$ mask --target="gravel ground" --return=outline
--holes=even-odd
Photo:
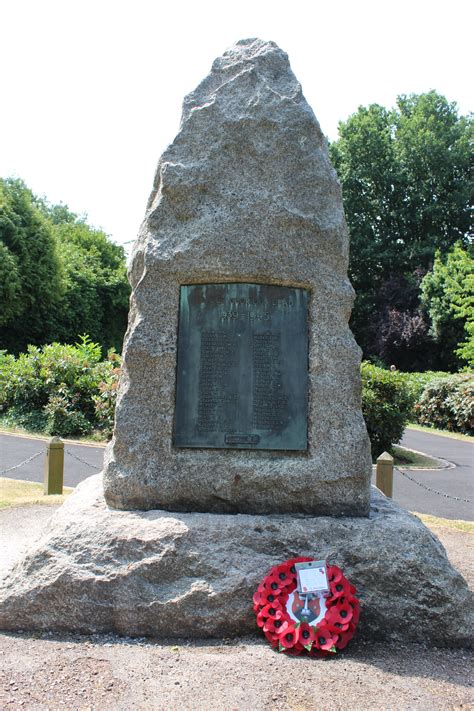
[[[258,638],[219,642],[159,641],[124,638],[108,635],[87,636],[18,633],[0,635],[0,709],[124,710],[173,709],[248,711],[267,710],[354,709],[474,709],[474,695],[471,688],[473,654],[464,650],[445,650],[412,644],[394,645],[353,641],[347,650],[336,657],[326,660],[287,657],[272,651],[266,643]],[[473,534],[437,527],[434,531],[442,540],[452,561],[473,585],[474,567],[472,556]]]

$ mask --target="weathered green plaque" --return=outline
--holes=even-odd
[[[181,286],[180,301],[174,442],[175,447],[196,447],[285,450],[307,450],[308,352],[308,330],[307,325],[308,293],[305,289],[261,284],[236,283],[189,285]]]

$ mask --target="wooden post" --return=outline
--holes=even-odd
[[[393,465],[394,459],[389,453],[384,452],[376,459],[376,485],[378,489],[380,489],[385,496],[392,498],[393,492]]]
[[[48,442],[47,446],[44,476],[44,492],[46,495],[59,494],[63,494],[64,460],[64,442],[58,437],[52,437]]]

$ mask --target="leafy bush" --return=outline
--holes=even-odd
[[[399,442],[410,416],[414,400],[403,374],[396,371],[391,372],[365,362],[361,366],[362,386],[362,409],[371,442],[372,456],[375,460],[383,451],[389,451],[393,445]]]
[[[0,411],[7,423],[59,436],[85,435],[98,428],[106,437],[111,433],[115,400],[115,390],[119,375],[120,357],[111,350],[106,361],[101,361],[101,347],[85,336],[74,346],[55,343],[43,347],[29,346],[27,353],[20,354],[17,358],[5,352],[0,352]]]
[[[472,434],[474,430],[474,375],[456,375],[445,379],[436,381],[427,385],[422,395],[414,409],[419,423],[433,427]]]
[[[409,391],[414,403],[415,404],[421,397],[427,385],[444,378],[450,377],[450,373],[439,371],[427,371],[423,372],[400,372],[400,375]]]
[[[107,434],[111,435],[113,430],[116,400],[119,377],[120,373],[121,357],[112,351],[108,354],[108,361],[112,364],[112,368],[104,369],[103,378],[98,385],[99,393],[93,396],[96,419],[99,425]]]

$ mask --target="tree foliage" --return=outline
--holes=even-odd
[[[53,226],[53,233],[56,239],[63,267],[64,295],[62,301],[61,319],[58,323],[56,338],[62,342],[70,340],[70,334],[86,333],[95,341],[99,342],[105,351],[112,346],[120,351],[127,320],[129,292],[123,248],[112,243],[102,231],[92,229],[84,221],[77,221],[73,223],[65,222]]]
[[[330,146],[331,157],[341,180],[345,207],[351,238],[350,273],[357,295],[352,321],[354,332],[366,355],[376,355],[402,364],[400,359],[408,361],[411,370],[431,364],[419,359],[428,342],[433,346],[425,313],[420,309],[419,288],[422,276],[431,268],[437,249],[443,254],[458,241],[466,246],[470,229],[470,205],[472,201],[471,157],[469,143],[472,133],[472,119],[458,115],[456,105],[433,91],[421,95],[399,96],[395,110],[388,110],[376,104],[361,108],[345,122],[339,125],[339,139]],[[443,362],[434,346],[432,365],[442,366]],[[392,290],[386,286],[396,282],[399,287]],[[393,343],[392,353],[387,353],[388,343]],[[400,290],[405,290],[406,298],[400,299]]]
[[[429,315],[431,323],[431,334],[441,350],[448,365],[455,369],[463,359],[474,368],[474,261],[471,249],[464,249],[461,243],[457,243],[446,255],[442,256],[441,251],[437,251],[432,271],[427,273],[421,284],[421,301]]]
[[[57,307],[62,291],[61,266],[50,224],[36,206],[31,192],[21,180],[0,180],[0,272],[2,276],[2,313],[0,329],[0,343],[2,348],[14,350],[24,347],[29,343],[39,343],[53,335]]]
[[[120,351],[127,320],[129,289],[123,248],[111,242],[105,233],[88,225],[84,217],[79,217],[63,205],[51,205],[43,199],[35,197],[21,180],[0,180],[0,295],[2,306],[0,321],[0,347],[16,353],[26,349],[27,344],[39,345],[56,340],[66,343],[74,342],[85,332],[106,351],[112,346]]]

